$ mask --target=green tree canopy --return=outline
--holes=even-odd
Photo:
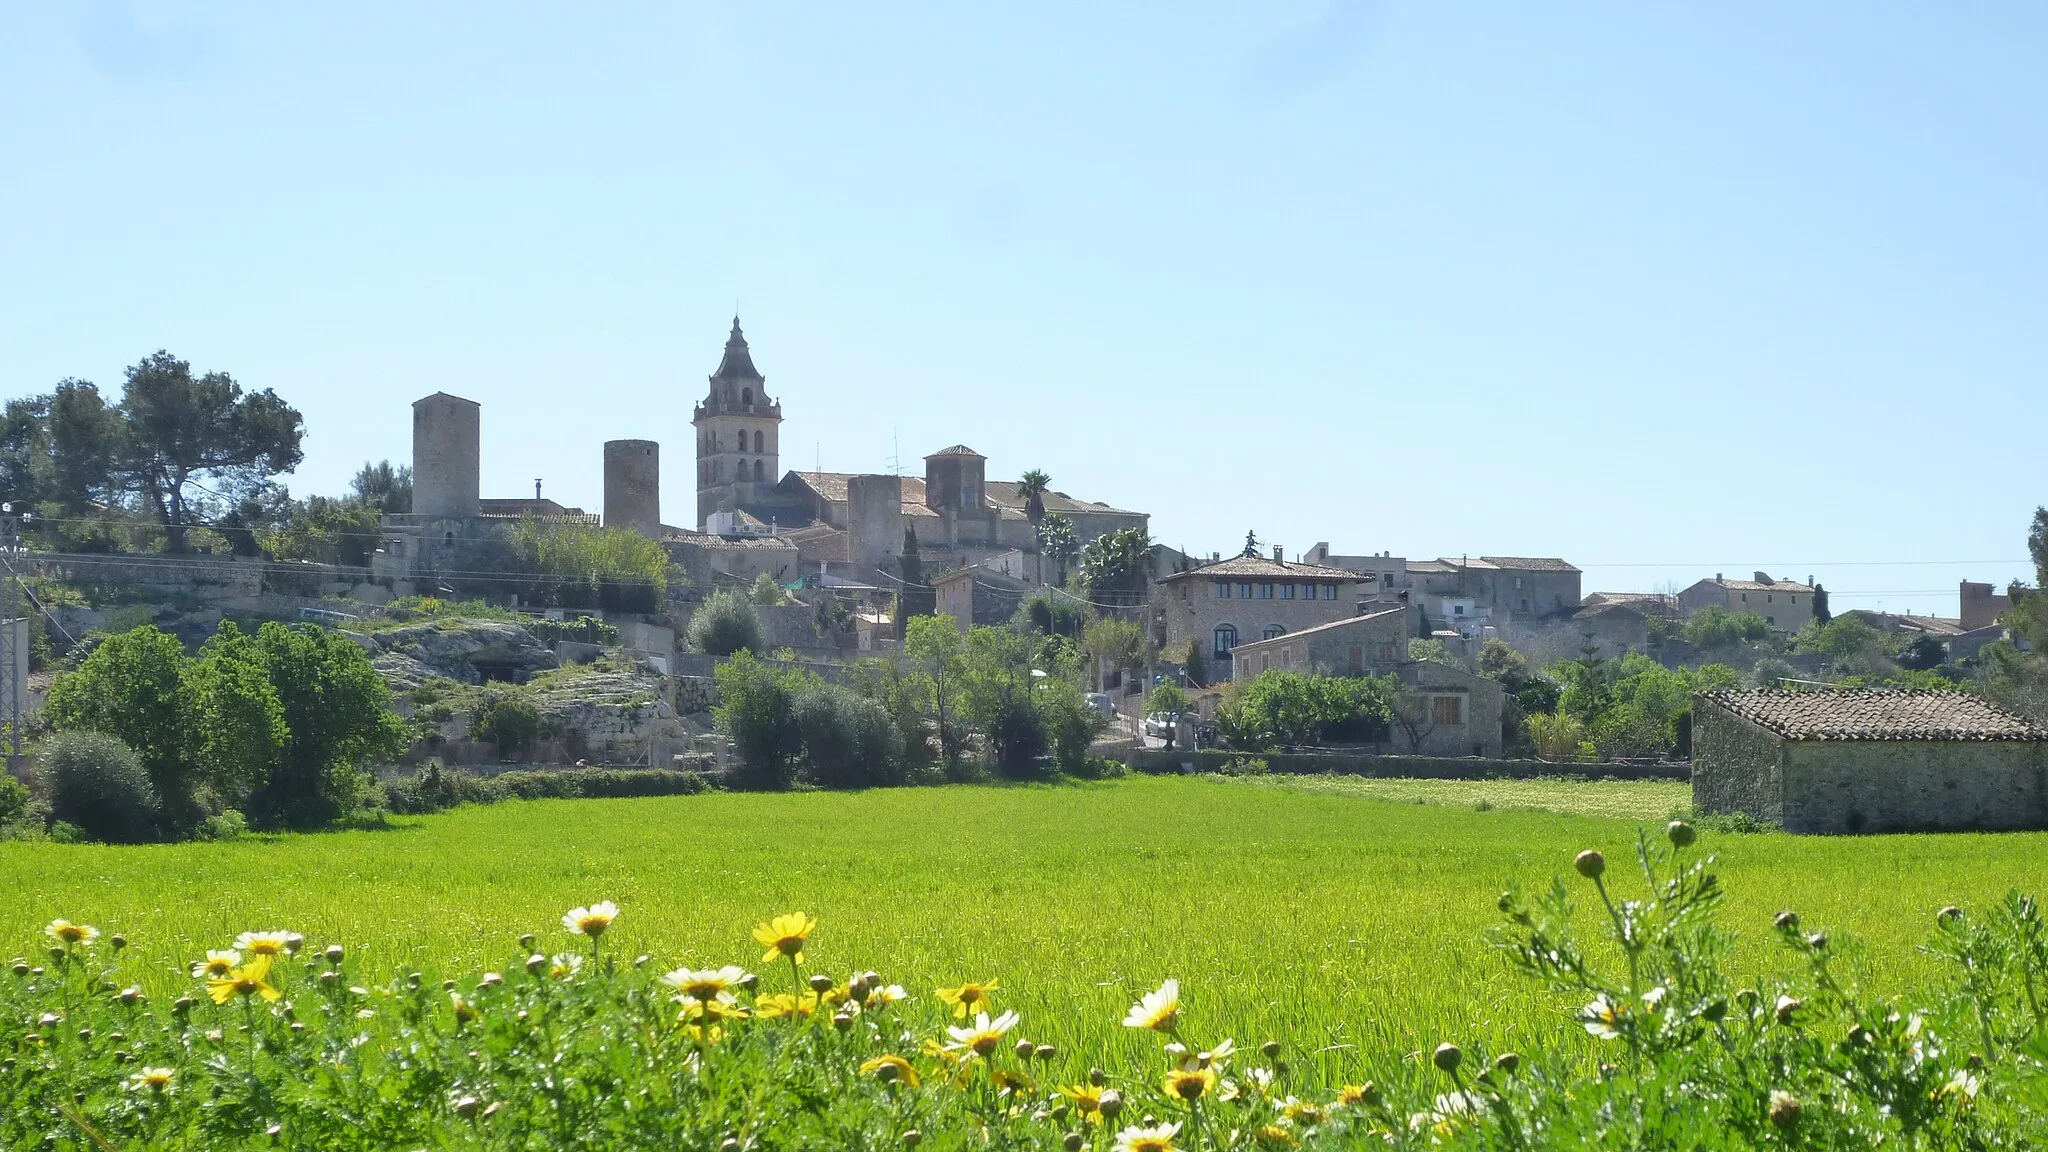
[[[1086,587],[1094,595],[1143,592],[1149,580],[1151,564],[1151,539],[1141,527],[1128,526],[1092,539],[1081,549],[1081,576]]]
[[[136,753],[155,793],[159,831],[172,839],[187,833],[203,815],[197,794],[202,769],[194,723],[198,713],[191,686],[186,677],[183,647],[175,637],[148,625],[103,639],[75,670],[55,678],[46,700],[45,712],[55,729],[96,731],[118,738]]]

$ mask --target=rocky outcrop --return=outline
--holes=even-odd
[[[482,620],[439,620],[366,634],[374,648],[371,660],[395,692],[405,692],[434,677],[441,677],[472,684],[485,679],[520,681],[537,672],[559,666],[558,657],[523,626],[511,622]]]

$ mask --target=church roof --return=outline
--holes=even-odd
[[[740,380],[763,381],[764,377],[757,370],[751,358],[749,347],[744,337],[737,314],[735,315],[731,332],[725,346],[723,355],[717,369],[712,375],[711,380]]]
[[[965,444],[957,444],[928,455],[926,459],[949,457],[969,457],[979,459],[986,459]]]

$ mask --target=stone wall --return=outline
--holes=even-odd
[[[1860,833],[1937,830],[2048,828],[2048,761],[2041,741],[1787,741],[1784,758],[1783,825],[1791,832]]]
[[[1222,750],[1179,751],[1133,750],[1125,755],[1125,762],[1135,770],[1151,773],[1214,772],[1238,757],[1250,756],[1265,761],[1272,772],[1287,774],[1334,774],[1386,778],[1484,779],[1568,776],[1596,779],[1637,780],[1647,779],[1686,780],[1691,772],[1686,764],[1563,764],[1537,760],[1389,755],[1347,752],[1244,753]]]
[[[1784,818],[1785,788],[1782,752],[1786,742],[1780,737],[1701,698],[1695,697],[1693,717],[1694,807],[1701,812],[1723,814],[1742,812],[1757,820],[1780,824]]]

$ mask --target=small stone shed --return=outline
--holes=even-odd
[[[1975,695],[1961,692],[1847,688],[1800,690],[1743,690],[1706,693],[1694,698],[1694,806],[1705,813],[1744,813],[1798,833],[1865,833],[1920,830],[2048,828],[2048,731]]]

